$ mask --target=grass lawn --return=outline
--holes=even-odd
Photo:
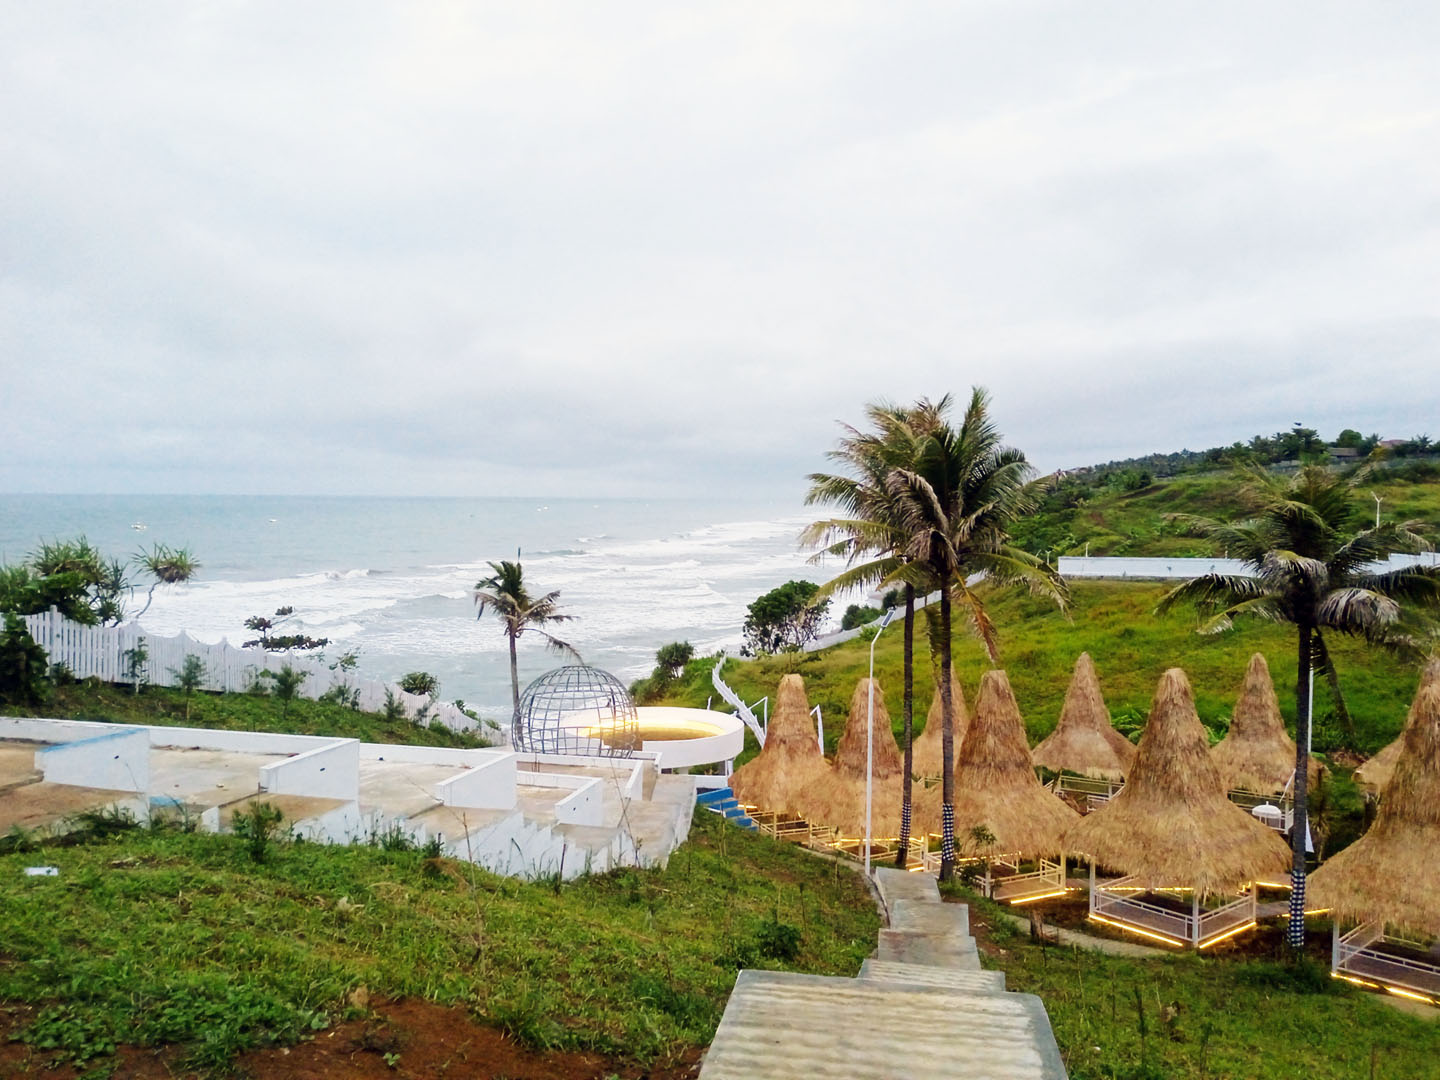
[[[1073,581],[1069,611],[1061,612],[1051,603],[1013,592],[988,596],[986,605],[1000,632],[1001,661],[1017,696],[1032,744],[1046,736],[1056,725],[1076,657],[1086,650],[1093,656],[1111,715],[1120,723],[1144,721],[1159,677],[1169,666],[1183,667],[1190,679],[1201,718],[1218,734],[1228,722],[1251,653],[1258,650],[1267,658],[1283,710],[1293,723],[1296,658],[1294,632],[1254,620],[1220,635],[1198,635],[1194,615],[1180,611],[1160,619],[1152,610],[1169,585],[1143,582]],[[869,645],[856,639],[810,655],[727,662],[724,679],[748,702],[775,693],[781,675],[793,669],[803,674],[810,703],[822,707],[827,748],[832,751],[843,731],[855,682],[868,672]],[[1356,731],[1356,748],[1371,754],[1398,735],[1418,682],[1419,670],[1359,641],[1329,638]],[[888,627],[875,649],[875,665],[895,731],[901,728],[901,636],[898,622]],[[980,674],[990,667],[977,640],[962,628],[954,635],[956,670],[972,707]],[[936,684],[921,620],[917,620],[916,731],[920,731]],[[693,662],[668,703],[704,706],[712,694],[709,660]],[[1343,733],[1333,715],[1324,681],[1316,681],[1316,750],[1322,752],[1342,743]]]
[[[1402,1014],[1377,997],[1330,978],[1325,964],[1308,964],[1298,973],[1281,961],[1176,953],[1150,959],[1131,959],[1072,948],[1032,944],[1027,933],[995,917],[996,906],[967,893],[972,922],[987,966],[1005,970],[1008,989],[1041,995],[1072,1080],[1222,1080],[1258,1077],[1304,1077],[1308,1080],[1431,1080],[1440,1066],[1440,1021]]]
[[[145,686],[138,695],[126,687],[86,680],[56,687],[47,703],[37,706],[0,705],[0,715],[28,716],[161,726],[190,726],[213,729],[257,731],[355,738],[363,741],[476,748],[489,744],[471,734],[455,732],[439,724],[418,724],[409,719],[363,712],[340,705],[297,698],[286,707],[276,698],[257,694],[196,692],[190,696],[187,721],[185,696],[177,689]]]
[[[183,1045],[186,1061],[221,1072],[246,1048],[299,1040],[341,1019],[353,992],[458,1005],[531,1047],[597,1050],[645,1063],[694,1052],[712,1038],[739,967],[771,967],[850,975],[874,946],[878,917],[864,884],[853,870],[736,829],[701,811],[691,836],[664,870],[623,870],[570,882],[521,882],[448,860],[427,860],[420,852],[279,842],[264,863],[252,862],[243,839],[146,828],[0,856],[0,918],[7,930],[0,951],[0,1002],[33,1005],[18,1038],[76,1059],[104,1062],[118,1044]],[[25,877],[24,866],[56,865],[58,877]]]

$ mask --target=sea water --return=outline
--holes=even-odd
[[[190,584],[159,588],[141,623],[147,631],[165,636],[183,631],[202,641],[238,644],[250,636],[244,619],[292,605],[296,616],[281,630],[331,638],[327,656],[358,649],[360,675],[388,680],[419,669],[439,677],[445,700],[460,698],[490,714],[507,713],[510,690],[507,642],[495,617],[477,618],[473,587],[490,573],[487,562],[520,557],[532,596],[558,589],[560,610],[575,619],[549,628],[590,662],[628,681],[649,673],[658,646],[688,639],[700,654],[738,646],[746,607],[756,596],[794,577],[821,580],[833,569],[810,566],[796,536],[813,515],[789,503],[591,499],[0,495],[0,561],[17,562],[44,540],[85,535],[108,555],[127,556],[158,543],[189,548],[202,567]],[[541,636],[523,635],[519,650],[520,686],[565,660],[546,650]],[[146,602],[143,586],[128,605],[132,615]]]

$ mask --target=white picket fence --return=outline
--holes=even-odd
[[[137,622],[121,626],[86,626],[67,620],[53,607],[49,612],[23,617],[32,638],[45,649],[52,665],[63,664],[76,679],[95,677],[110,683],[130,683],[129,664],[125,654],[143,639],[147,653],[142,679],[150,685],[173,686],[188,654],[199,657],[205,667],[201,688],[216,692],[245,692],[252,688],[263,671],[277,672],[287,665],[307,674],[298,693],[315,700],[334,688],[343,686],[365,712],[382,711],[388,691],[404,708],[407,716],[436,720],[455,731],[471,731],[483,726],[454,705],[405,692],[396,685],[358,677],[354,673],[333,669],[321,658],[312,654],[276,652],[237,648],[223,641],[213,645],[194,640],[183,633],[170,638],[147,633]],[[503,739],[503,730],[485,732],[491,739]]]

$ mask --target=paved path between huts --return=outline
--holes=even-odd
[[[982,970],[966,904],[942,904],[934,877],[881,867],[874,876],[888,926],[879,932],[878,949],[854,978],[742,970],[700,1072],[700,1080],[766,1080],[770,1078],[887,1078],[1001,1080],[1066,1080],[1067,1076],[1043,1003],[1036,995],[1007,992],[1002,971]]]

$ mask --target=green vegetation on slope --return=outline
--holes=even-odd
[[[973,922],[1002,953],[985,964],[1004,968],[1008,989],[1041,995],[1072,1080],[1201,1080],[1264,1076],[1336,1080],[1372,1076],[1379,1080],[1430,1080],[1440,1059],[1440,1022],[1401,1014],[1376,997],[1329,978],[1327,967],[1313,961],[1297,970],[1282,962],[1180,953],[1149,959],[1131,959],[1071,948],[1037,945],[997,915],[996,906],[967,893]]]
[[[358,711],[339,704],[295,698],[282,713],[282,702],[270,696],[252,694],[196,692],[190,696],[188,721],[184,694],[179,690],[147,686],[138,695],[126,687],[86,680],[76,683],[57,685],[47,702],[34,706],[0,704],[0,714],[148,725],[273,732],[353,738],[369,742],[448,746],[467,748],[488,745],[473,734],[454,732],[440,724],[416,724],[412,719]]]
[[[1076,657],[1087,650],[1093,657],[1110,711],[1121,727],[1143,721],[1160,675],[1169,667],[1181,666],[1190,677],[1200,715],[1214,731],[1224,730],[1240,689],[1249,655],[1257,650],[1267,657],[1282,707],[1294,727],[1295,636],[1287,628],[1253,621],[1220,635],[1197,635],[1195,616],[1183,612],[1157,618],[1152,610],[1169,585],[1154,582],[1072,581],[1072,606],[1063,614],[1048,600],[1010,593],[988,595],[985,601],[1000,635],[1001,660],[1017,696],[1032,744],[1051,732],[1057,721]],[[1362,642],[1337,637],[1330,643],[1356,729],[1357,749],[1371,754],[1398,735],[1418,682],[1418,669]],[[798,659],[811,705],[821,705],[828,751],[842,735],[854,683],[867,673],[869,644],[853,640]],[[781,675],[797,666],[794,656],[727,662],[723,677],[747,701],[774,694]],[[893,623],[876,645],[875,666],[897,736],[901,726],[901,634]],[[979,642],[962,627],[955,634],[956,670],[971,705],[981,673],[989,667]],[[713,660],[692,662],[669,702],[703,707],[713,693],[708,679]],[[1315,749],[1322,752],[1340,744],[1343,733],[1333,715],[1326,687],[1317,679]],[[920,658],[915,671],[916,731],[922,730],[935,683],[933,667]],[[922,633],[917,655],[926,657]]]
[[[1165,514],[1191,514],[1227,519],[1244,513],[1235,503],[1236,480],[1230,471],[1182,475],[1132,491],[1062,481],[1043,498],[1039,512],[1016,524],[1012,531],[1016,542],[1034,554],[1081,555],[1088,549],[1091,556],[1202,556],[1221,555],[1205,541],[1181,535],[1176,526],[1163,520]],[[1423,467],[1411,466],[1379,472],[1375,484],[1364,487],[1382,498],[1381,513],[1386,520],[1419,519],[1440,527],[1440,479]]]
[[[219,1071],[245,1048],[295,1041],[346,1013],[346,996],[362,985],[372,994],[463,1005],[533,1047],[594,1049],[652,1062],[709,1043],[740,967],[776,967],[850,975],[872,948],[879,918],[862,882],[850,869],[742,831],[700,811],[690,838],[663,870],[622,870],[569,883],[518,881],[412,851],[283,843],[256,864],[240,838],[135,828],[79,844],[0,856],[0,916],[7,934],[0,960],[0,1000],[39,1008],[19,1038],[83,1059],[106,1057],[121,1042],[150,1046],[183,1043],[192,1062]],[[40,861],[59,867],[57,877],[25,877],[21,869]]]

